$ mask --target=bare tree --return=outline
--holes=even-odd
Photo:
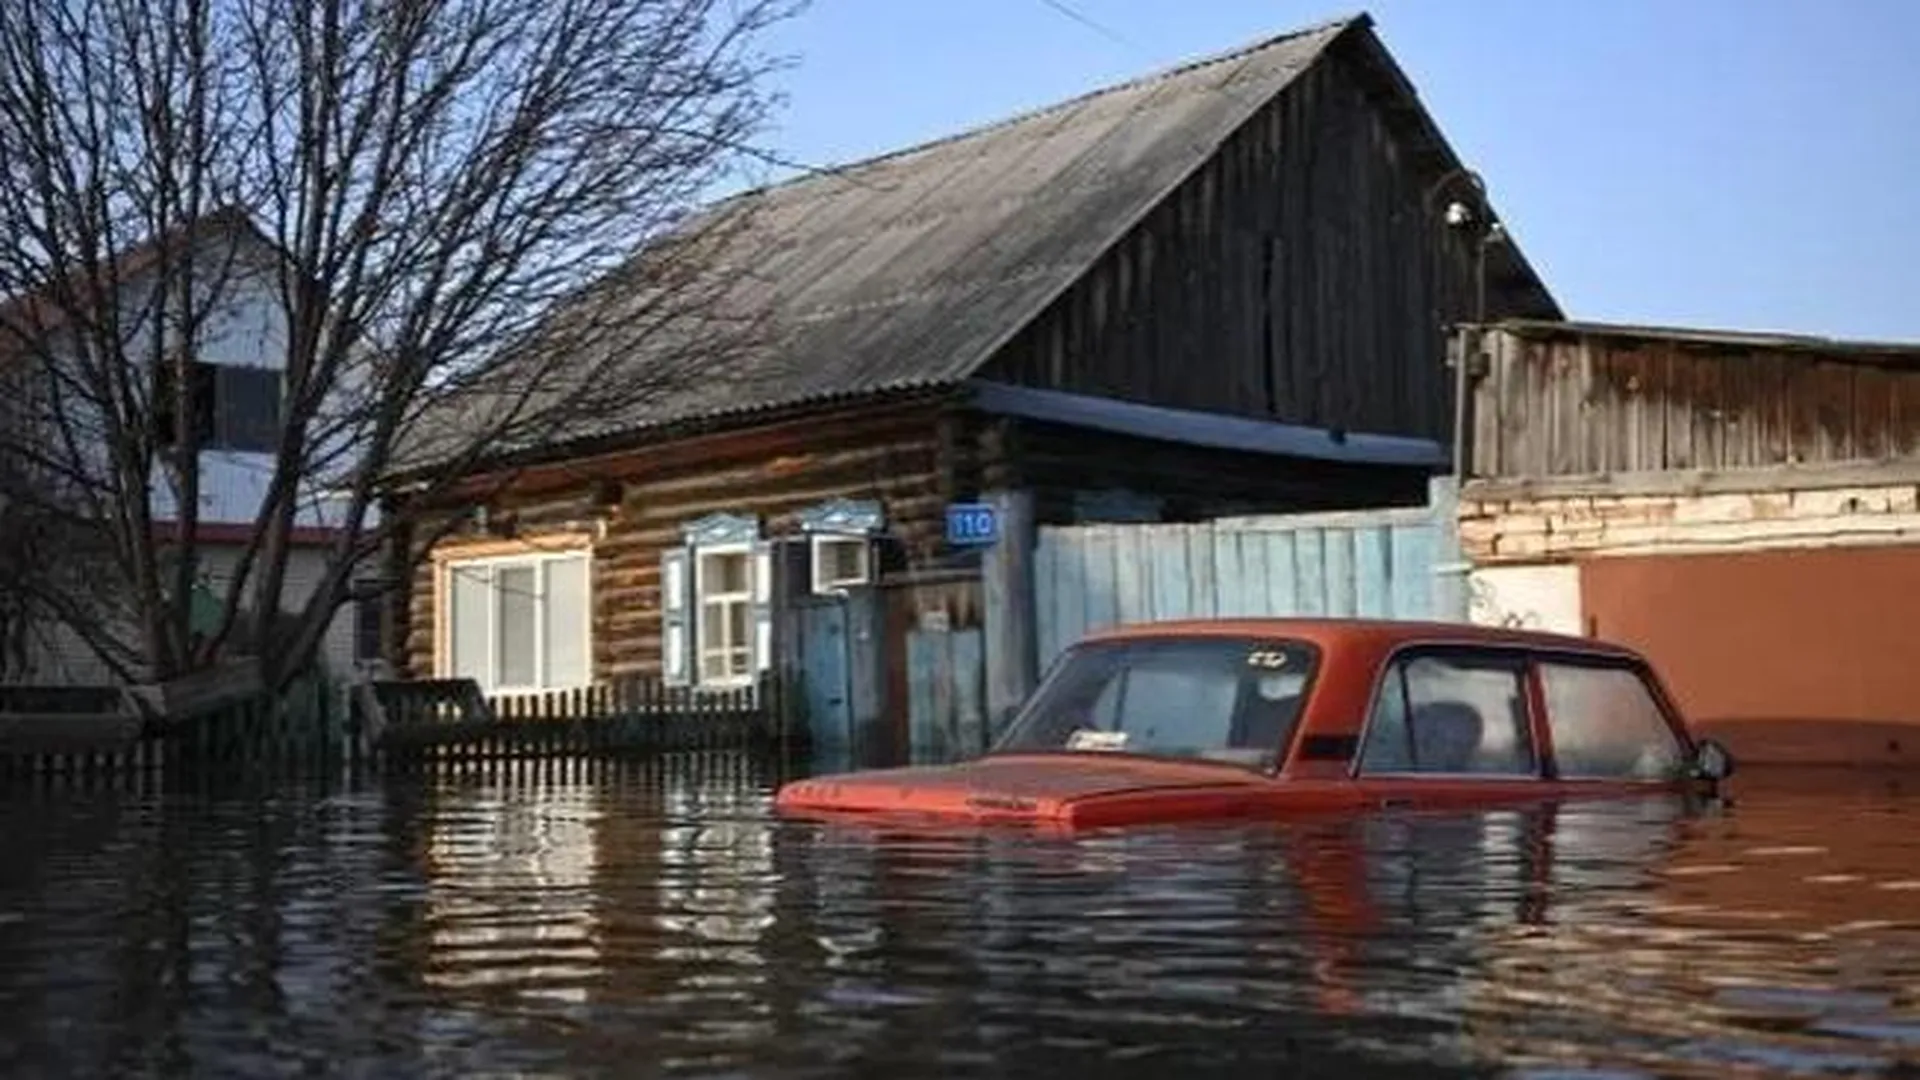
[[[310,663],[363,562],[375,557],[397,524],[377,513],[382,483],[404,471],[416,498],[447,490],[503,451],[593,434],[683,392],[721,350],[751,347],[754,319],[724,302],[750,260],[722,258],[739,214],[720,209],[697,230],[675,232],[695,200],[745,162],[772,104],[756,39],[794,7],[772,0],[69,0],[0,7],[0,365],[32,374],[33,389],[0,425],[0,499],[38,538],[89,552],[83,598],[62,580],[10,583],[39,610],[54,610],[121,674],[165,680],[236,652],[258,657],[270,682],[284,681]],[[284,374],[271,411],[271,461],[215,627],[194,629],[189,616],[207,474],[206,357],[240,335],[267,351]],[[281,621],[290,553],[301,524],[336,526],[327,576],[305,604]],[[274,319],[248,321],[262,295]]]

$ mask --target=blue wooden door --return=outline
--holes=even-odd
[[[804,700],[816,765],[824,768],[842,767],[850,762],[853,749],[853,717],[847,608],[843,600],[824,596],[804,603],[799,613],[800,657],[804,680]]]

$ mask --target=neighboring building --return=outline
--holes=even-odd
[[[1458,510],[1476,618],[1610,638],[1646,649],[1692,717],[1725,734],[1732,748],[1750,760],[1904,760],[1920,751],[1920,709],[1920,636],[1901,603],[1920,589],[1920,344],[1869,344],[1800,337],[1588,324],[1511,321],[1487,328],[1471,411],[1471,447]]]
[[[770,347],[726,363],[727,392],[689,391],[581,441],[498,455],[486,468],[513,486],[486,503],[394,504],[420,523],[467,520],[419,560],[410,596],[392,612],[393,662],[417,675],[473,675],[488,691],[540,691],[638,673],[701,686],[740,686],[772,663],[774,608],[795,597],[878,580],[895,585],[887,635],[926,619],[958,627],[979,619],[978,556],[946,543],[946,508],[997,493],[1020,493],[1036,522],[1193,521],[1220,515],[1420,504],[1447,459],[1453,400],[1445,328],[1472,313],[1476,262],[1472,245],[1442,220],[1463,170],[1364,17],[1293,33],[953,137],[736,197],[687,225],[687,236],[746,209],[752,221],[716,263],[753,267],[753,285],[735,300],[766,320]],[[1487,310],[1498,316],[1559,318],[1555,302],[1510,241],[1486,249]],[[784,537],[809,537],[790,559],[772,546]]]
[[[272,479],[282,412],[286,334],[274,246],[241,212],[224,210],[174,234],[164,243],[197,244],[202,268],[221,266],[218,300],[212,306],[191,374],[199,452],[199,505],[195,529],[203,600],[222,599]],[[34,622],[28,633],[30,665],[9,680],[36,683],[93,683],[111,680],[110,670],[71,626],[51,619]],[[338,532],[331,508],[317,490],[308,490],[300,501],[282,600],[290,610],[303,604],[322,579]],[[322,647],[323,662],[344,675],[359,657],[372,658],[377,641],[349,609],[336,618]],[[122,254],[115,272],[127,311],[137,311],[161,284],[154,273],[157,245],[150,243]],[[151,483],[153,541],[163,545],[180,532],[180,518],[161,464],[156,462]],[[38,334],[22,298],[0,313],[0,354],[20,345],[5,320],[13,319],[19,333]],[[16,380],[30,380],[41,361],[16,362],[8,373]],[[167,375],[155,376],[155,393],[166,393]],[[11,384],[22,394],[37,393],[28,381]],[[48,418],[51,413],[26,411],[14,415]],[[42,410],[50,408],[43,394],[32,399]],[[126,355],[143,355],[138,344],[125,347]]]

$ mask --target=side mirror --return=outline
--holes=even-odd
[[[1692,772],[1696,778],[1717,782],[1724,780],[1733,775],[1735,768],[1734,759],[1725,746],[1712,738],[1700,740],[1696,745]]]

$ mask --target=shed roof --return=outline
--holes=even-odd
[[[563,438],[568,443],[623,435],[651,427],[892,392],[954,385],[976,373],[1002,345],[1084,274],[1095,261],[1214,155],[1226,140],[1345,36],[1369,31],[1373,21],[1361,14],[1284,34],[952,136],[826,172],[744,193],[714,205],[678,231],[683,238],[736,225],[713,261],[729,269],[721,308],[758,323],[755,333],[706,365],[712,377],[681,381],[637,407],[574,426]],[[1401,123],[1411,123],[1420,159],[1437,175],[1457,164],[1383,48],[1367,33],[1363,55]],[[553,317],[564,321],[571,310],[603,326],[619,326],[622,304],[642,308],[657,301],[598,286]],[[1500,246],[1491,274],[1530,281],[1544,311],[1559,312],[1513,243]],[[643,363],[651,345],[626,346]]]
[[[1838,360],[1850,359],[1883,362],[1920,363],[1920,341],[1871,341],[1766,331],[1741,331],[1702,327],[1681,327],[1564,320],[1507,319],[1490,324],[1491,328],[1524,338],[1569,340],[1582,338],[1601,339],[1633,344],[1668,343],[1730,353],[1756,351],[1807,354]]]

